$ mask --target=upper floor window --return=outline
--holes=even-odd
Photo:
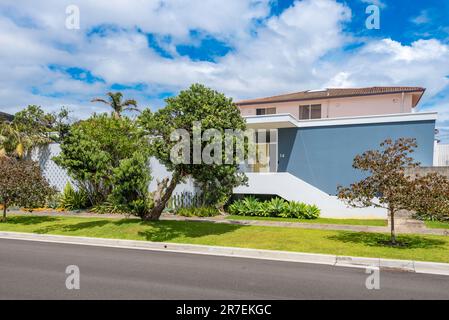
[[[276,114],[276,108],[272,107],[273,108],[257,108],[256,111],[256,115],[263,115]]]
[[[300,105],[299,108],[299,118],[300,120],[319,119],[321,118],[321,104],[315,104],[311,105]]]

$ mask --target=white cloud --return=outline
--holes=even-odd
[[[422,10],[419,15],[411,19],[411,21],[417,25],[420,25],[429,23],[431,20],[428,10]]]
[[[380,8],[386,8],[386,6],[387,6],[385,2],[381,0],[361,0],[361,2],[371,5],[371,4],[374,5],[378,6]]]
[[[431,98],[449,86],[449,45],[435,39],[418,40],[408,45],[389,39],[356,39],[343,28],[351,18],[351,10],[344,4],[331,0],[300,0],[278,16],[268,17],[270,0],[228,0],[193,1],[181,0],[165,2],[158,0],[149,1],[87,0],[78,1],[81,13],[81,31],[65,30],[65,6],[73,1],[58,0],[32,1],[26,6],[19,6],[13,0],[2,0],[0,7],[0,94],[2,111],[16,111],[27,104],[40,104],[50,109],[63,105],[73,106],[81,117],[105,107],[90,104],[91,97],[104,95],[112,83],[134,84],[143,83],[149,87],[143,91],[123,90],[126,96],[137,98],[142,106],[160,106],[162,101],[154,97],[163,92],[176,91],[194,82],[201,82],[236,98],[258,97],[285,92],[327,87],[386,85],[416,85],[428,88],[426,97]],[[215,62],[199,61],[176,55],[173,45],[192,41],[188,30],[200,30],[226,42],[233,47],[232,51]],[[163,58],[148,45],[146,36],[136,28],[145,32],[171,36],[170,51],[175,54],[174,59]],[[106,81],[89,83],[73,79],[61,71],[47,68],[51,64],[83,68]],[[88,37],[86,32],[96,26],[116,24],[120,29],[105,35],[95,34]],[[345,45],[364,41],[358,49],[345,50]]]

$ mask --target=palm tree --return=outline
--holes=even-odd
[[[110,106],[113,110],[113,114],[116,119],[120,118],[122,112],[127,110],[134,111],[139,111],[136,100],[132,99],[129,99],[122,102],[123,93],[119,92],[114,93],[112,92],[107,92],[108,100],[97,98],[94,99],[90,102],[101,102]]]
[[[12,155],[20,158],[24,158],[27,150],[31,147],[32,143],[31,138],[24,134],[18,129],[16,125],[10,122],[5,121],[0,123],[0,156]]]

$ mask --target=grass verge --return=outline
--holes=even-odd
[[[247,226],[202,222],[171,221],[145,222],[135,219],[83,218],[75,217],[35,216],[10,216],[6,222],[0,223],[0,230],[4,231],[27,232],[42,234],[50,234],[139,240],[237,247],[304,252],[371,257],[442,262],[449,263],[449,237],[428,235],[399,235],[398,240],[408,243],[403,247],[391,247],[384,244],[389,238],[389,234],[303,229],[276,227]]]
[[[425,221],[425,225],[429,228],[445,229],[449,229],[449,222],[430,221],[429,221]]]
[[[268,217],[247,216],[231,215],[226,218],[232,220],[254,220],[265,221],[288,222],[308,223],[313,224],[327,224],[350,225],[354,225],[377,226],[387,226],[388,224],[387,220],[381,219],[341,219],[325,218],[309,219],[311,220],[303,219],[288,218]]]

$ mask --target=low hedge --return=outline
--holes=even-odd
[[[190,217],[211,217],[219,215],[220,213],[218,209],[214,207],[202,206],[200,207],[186,207],[180,208],[176,210],[176,214],[181,216]]]
[[[319,217],[320,213],[320,209],[315,205],[309,205],[304,203],[293,201],[288,202],[280,198],[276,198],[266,201],[260,201],[253,197],[246,197],[243,199],[234,201],[228,208],[229,213],[234,215],[249,216],[274,217],[306,219],[315,219]]]

